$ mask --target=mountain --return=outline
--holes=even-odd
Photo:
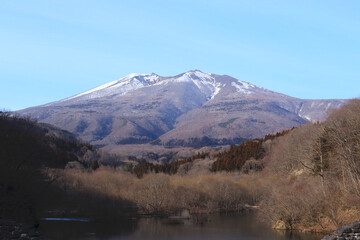
[[[33,116],[42,122],[49,123],[78,134],[82,139],[99,146],[141,143],[149,143],[170,146],[188,146],[197,147],[206,145],[229,144],[238,143],[246,139],[262,137],[267,134],[300,125],[310,121],[323,121],[330,109],[340,107],[347,100],[304,100],[271,91],[247,82],[241,81],[229,76],[206,73],[199,70],[193,70],[171,77],[163,77],[154,73],[146,74],[132,74],[77,95],[55,102],[18,111],[20,114]]]

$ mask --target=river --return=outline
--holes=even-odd
[[[183,221],[153,218],[129,219],[125,221],[97,222],[92,221],[88,222],[84,221],[50,221],[42,220],[40,226],[40,231],[48,237],[55,240],[60,239],[75,240],[158,240],[198,240],[202,239],[211,240],[215,239],[228,240],[317,240],[321,239],[324,234],[317,234],[277,231],[273,230],[267,226],[258,222],[253,215],[241,215],[227,216],[222,215],[220,216],[213,216],[208,220],[200,224],[194,224],[189,221]]]

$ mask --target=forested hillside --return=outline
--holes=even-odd
[[[292,130],[287,130],[274,134],[268,134],[262,139],[249,140],[244,142],[239,145],[235,145],[231,146],[230,151],[222,152],[217,155],[217,160],[213,164],[211,170],[214,171],[239,171],[241,170],[246,173],[250,170],[262,170],[263,166],[263,162],[259,160],[264,158],[268,150],[266,141],[267,142],[284,135],[290,132]]]

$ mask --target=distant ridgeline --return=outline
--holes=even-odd
[[[263,145],[267,140],[271,140],[284,135],[293,130],[294,128],[273,134],[268,134],[262,139],[247,140],[239,145],[232,145],[229,151],[217,153],[214,157],[218,159],[213,164],[211,168],[212,172],[221,171],[238,171],[242,170],[245,174],[252,170],[263,170],[263,164],[259,160],[263,158],[265,154],[265,150]],[[144,161],[139,162],[133,169],[134,174],[141,178],[145,174],[150,172],[157,173],[176,174],[180,166],[187,163],[190,163],[197,159],[204,159],[210,156],[209,152],[205,153],[198,153],[198,154],[188,158],[164,164],[155,164]]]

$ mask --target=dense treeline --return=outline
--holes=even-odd
[[[188,158],[175,161],[169,163],[161,164],[155,164],[144,161],[139,162],[133,169],[133,173],[136,174],[137,177],[141,177],[145,174],[150,173],[163,173],[172,175],[177,173],[178,170],[181,165],[192,162],[196,159],[204,159],[204,158],[209,156],[211,154],[209,153],[198,153],[198,154]]]
[[[259,159],[262,152],[262,140],[249,140],[242,143],[238,146],[232,146],[228,152],[221,153],[218,155],[218,159],[214,162],[212,167],[212,171],[220,171],[224,170],[228,171],[235,170],[241,170],[246,161],[252,158]]]
[[[264,142],[275,139],[288,133],[293,129],[287,130],[273,134],[268,134],[262,139],[248,140],[244,142],[239,145],[232,145],[229,151],[217,154],[217,160],[213,164],[211,170],[215,172],[216,171],[240,171],[248,160],[252,159],[257,160],[263,158],[265,153],[265,150],[263,146]],[[253,160],[252,162],[255,167],[258,166],[259,170],[262,170],[261,163],[256,164]],[[244,169],[242,170],[246,171],[249,169]]]

